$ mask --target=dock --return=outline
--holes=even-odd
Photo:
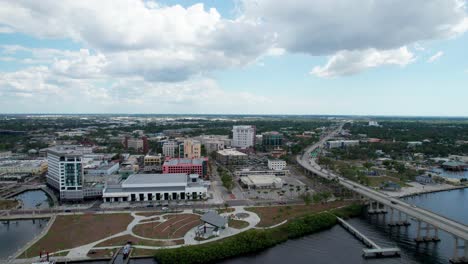
[[[344,228],[364,244],[369,248],[363,248],[363,258],[370,258],[391,257],[399,257],[401,249],[394,247],[396,248],[383,248],[378,245],[355,228],[341,218],[337,217],[338,220],[342,227]]]

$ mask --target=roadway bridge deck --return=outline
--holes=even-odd
[[[468,259],[468,226],[438,214],[409,204],[368,187],[352,181],[328,171],[324,170],[315,162],[315,158],[310,158],[310,153],[325,144],[325,142],[340,132],[344,124],[341,124],[338,128],[313,145],[307,148],[302,155],[298,155],[296,159],[297,163],[303,167],[307,171],[315,175],[331,180],[337,180],[340,185],[361,195],[371,200],[379,203],[393,210],[397,210],[427,224],[426,229],[427,231],[431,228],[436,230],[436,235],[438,229],[444,230],[448,233],[453,235],[458,244],[458,239],[464,241],[464,258]],[[438,237],[433,237],[432,241],[436,241]],[[457,257],[455,253],[453,257]],[[417,240],[422,238],[418,237]]]

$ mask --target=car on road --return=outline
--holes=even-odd
[[[154,207],[154,205],[153,204],[149,204],[145,207],[150,208]]]
[[[167,207],[162,207],[162,210],[165,211],[169,210],[169,208]]]
[[[69,213],[72,211],[70,209],[66,209],[65,211],[64,209],[64,212]]]

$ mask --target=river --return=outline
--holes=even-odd
[[[14,197],[14,198],[22,201],[22,208],[25,209],[44,209],[49,208],[53,205],[53,201],[52,200],[44,191],[38,190],[34,190],[32,191],[27,191],[20,194]]]
[[[221,262],[225,264],[258,263],[280,264],[289,263],[305,264],[316,263],[326,264],[345,263],[377,263],[382,264],[405,263],[447,263],[453,252],[454,241],[451,235],[444,232],[438,232],[442,242],[436,243],[416,245],[413,241],[416,233],[416,224],[411,219],[412,225],[407,228],[391,228],[387,226],[389,216],[371,216],[365,215],[361,217],[348,220],[353,226],[376,242],[379,246],[399,247],[402,251],[402,256],[398,258],[376,259],[363,259],[361,255],[364,245],[357,240],[340,226],[335,226],[331,229],[299,239],[292,240],[255,255],[237,258]],[[462,189],[421,195],[405,198],[406,201],[419,207],[428,209],[468,225],[468,189]]]
[[[328,230],[299,239],[289,241],[257,254],[226,260],[222,264],[261,263],[278,264],[290,263],[307,264],[313,263],[328,264],[357,263],[370,264],[377,263],[382,264],[405,263],[447,263],[453,252],[453,239],[450,235],[443,232],[439,232],[441,243],[421,244],[417,246],[414,242],[416,224],[411,219],[412,225],[406,228],[391,228],[387,226],[389,216],[372,216],[364,215],[359,218],[350,219],[349,222],[360,231],[368,236],[380,246],[397,247],[401,248],[403,255],[399,258],[375,259],[362,259],[362,253],[363,245],[339,225]],[[408,202],[422,208],[425,208],[468,225],[468,189],[462,189],[426,194],[404,198]],[[0,244],[5,245],[10,249],[1,249],[0,258],[8,251],[7,256],[23,245],[32,237],[30,232],[37,233],[38,224],[33,224],[29,222],[18,221],[20,224],[10,224],[8,229],[3,224],[0,228]],[[140,264],[156,263],[150,259],[144,260],[132,260],[131,263]],[[92,262],[96,264],[101,262]]]

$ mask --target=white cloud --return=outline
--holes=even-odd
[[[319,77],[331,78],[342,75],[350,75],[358,73],[370,68],[373,68],[384,65],[393,65],[404,66],[415,60],[414,56],[406,47],[402,47],[398,49],[380,51],[375,49],[369,49],[362,51],[341,51],[330,57],[327,63],[323,66],[318,66],[314,67],[311,73]]]
[[[0,26],[0,34],[13,33],[14,31],[12,28],[3,26]]]
[[[438,51],[438,52],[434,54],[434,55],[427,59],[428,64],[429,63],[432,63],[440,59],[444,54],[444,52],[442,51]]]
[[[265,0],[244,0],[245,17],[253,21],[259,21],[269,31],[277,33],[278,46],[292,52],[297,52],[315,55],[327,55],[342,50],[363,50],[371,48],[382,50],[394,49],[421,41],[452,37],[456,32],[461,24],[466,24],[467,15],[463,4],[465,0],[383,0],[379,1],[363,0],[350,1],[346,0],[296,0],[293,5],[287,1]]]
[[[203,4],[196,4],[185,8],[179,5],[163,6],[153,1],[125,0],[75,1],[70,0],[58,1],[46,0],[38,2],[34,1],[0,1],[3,7],[0,11],[0,24],[4,24],[20,32],[40,37],[57,38],[70,38],[83,44],[86,48],[106,57],[109,63],[109,70],[117,74],[131,76],[137,74],[153,81],[182,81],[211,70],[242,66],[254,61],[268,51],[274,41],[273,34],[264,31],[255,23],[238,19],[233,20],[225,19],[213,8],[206,10]]]

